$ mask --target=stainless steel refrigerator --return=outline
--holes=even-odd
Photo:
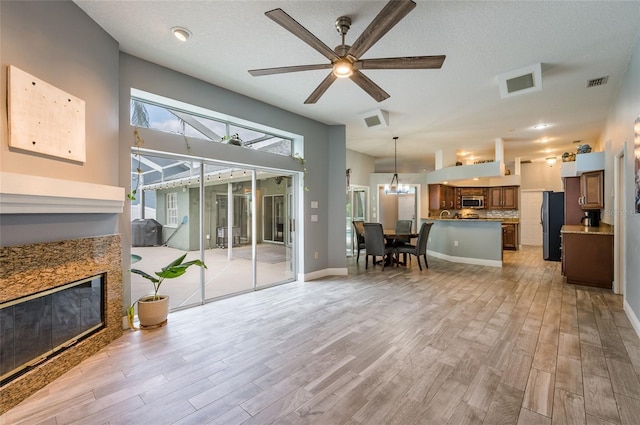
[[[541,219],[543,231],[543,256],[544,260],[557,261],[561,261],[561,236],[560,232],[564,222],[564,192],[544,191],[541,210]]]

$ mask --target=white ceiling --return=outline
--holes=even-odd
[[[248,69],[324,63],[328,60],[263,14],[270,9],[281,8],[331,48],[340,44],[340,37],[333,24],[338,16],[347,15],[353,22],[345,43],[351,44],[385,5],[385,1],[117,1],[74,0],[77,4],[118,42],[122,51],[327,124],[346,124],[347,148],[380,158],[378,171],[393,169],[393,136],[398,136],[398,169],[402,172],[432,170],[436,150],[456,149],[472,153],[479,159],[493,159],[494,139],[503,138],[507,162],[516,157],[531,161],[575,151],[575,142],[597,144],[611,103],[616,96],[640,30],[640,1],[615,2],[515,1],[509,2],[417,1],[417,6],[362,57],[367,58],[446,54],[446,59],[441,70],[364,70],[365,74],[392,96],[379,104],[350,80],[337,80],[315,105],[302,104],[329,71],[321,70],[256,77],[249,76]],[[500,99],[497,75],[537,63],[543,63],[543,91]],[[378,108],[389,111],[389,128],[366,129],[360,115]],[[185,43],[178,42],[169,31],[172,26],[186,26],[194,35]],[[587,80],[609,75],[607,85],[586,89]],[[533,125],[544,122],[551,125],[545,130],[532,130]]]

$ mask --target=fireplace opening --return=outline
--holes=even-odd
[[[107,274],[103,273],[41,292],[9,301],[0,304],[0,385],[4,385],[44,361],[62,352],[105,326],[105,308],[104,304]]]

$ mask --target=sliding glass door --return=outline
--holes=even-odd
[[[283,281],[295,280],[293,256],[295,239],[292,225],[294,206],[293,175],[274,175],[267,173],[260,173],[257,181],[257,185],[262,196],[261,215],[262,242],[257,247],[257,261],[260,266],[261,273],[257,274],[256,285],[262,287],[273,285]]]
[[[208,300],[295,280],[295,262],[293,256],[296,241],[294,223],[296,192],[293,183],[295,175],[248,168],[230,167],[219,163],[158,156],[143,155],[140,162],[139,185],[132,225],[132,253],[137,263],[133,266],[151,274],[186,252],[188,259],[201,258],[208,269],[190,268],[185,276],[163,285],[162,292],[170,296],[170,310],[199,304]],[[148,282],[137,275],[132,274],[132,299],[136,299],[152,291]]]

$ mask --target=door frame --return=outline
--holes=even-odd
[[[614,280],[613,289],[614,293],[623,295],[623,300],[626,293],[626,286],[627,282],[625,270],[626,270],[626,259],[624,255],[626,242],[625,233],[626,218],[623,213],[626,209],[625,159],[626,141],[620,150],[614,156],[614,208]]]
[[[350,257],[354,255],[354,249],[356,249],[354,244],[353,231],[352,221],[354,221],[353,209],[353,205],[354,189],[357,191],[362,191],[366,192],[366,204],[364,214],[364,222],[369,221],[371,205],[371,201],[370,186],[366,185],[361,185],[351,184],[347,191],[347,201],[352,206],[350,210],[351,212],[350,216],[346,216],[346,223],[345,223],[348,227],[345,231],[351,231],[351,246],[347,248],[347,257]]]
[[[421,184],[417,183],[409,183],[405,185],[415,189],[414,190],[416,224],[416,225],[419,230],[418,222],[421,218]],[[375,213],[376,221],[381,223],[380,214],[380,189],[384,190],[385,184],[377,184],[376,189],[376,202]]]

